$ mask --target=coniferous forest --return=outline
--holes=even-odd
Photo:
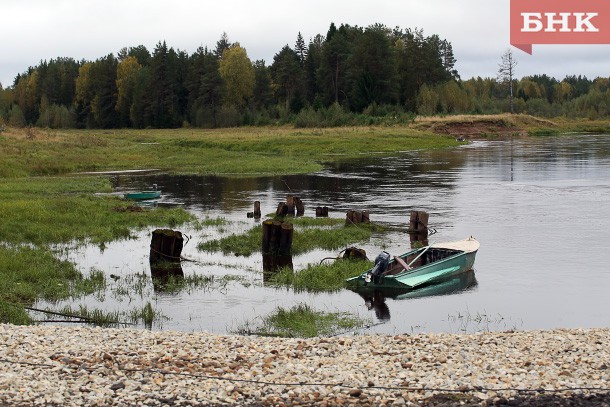
[[[326,35],[319,34],[305,42],[300,32],[292,45],[287,44],[275,54],[272,61],[250,60],[246,49],[223,34],[213,48],[201,47],[191,54],[168,46],[165,42],[159,42],[152,51],[141,45],[121,49],[116,55],[110,54],[93,61],[79,61],[66,57],[41,62],[16,77],[12,85],[4,88],[0,85],[0,123],[18,127],[31,125],[55,128],[172,128],[189,126],[206,128],[291,123],[301,127],[383,123],[391,120],[396,123],[409,121],[417,114],[425,115],[466,113],[485,114],[510,112],[506,80],[492,78],[461,79],[454,67],[456,61],[450,42],[435,35],[426,36],[422,30],[389,28],[379,23],[365,28],[355,26],[331,24]],[[560,81],[543,74],[513,80],[515,112],[548,117],[559,116],[598,118],[610,115],[610,78],[589,79],[581,76],[568,76]]]

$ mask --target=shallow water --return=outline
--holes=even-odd
[[[224,217],[231,224],[198,231],[178,228],[191,237],[182,254],[195,262],[182,262],[184,275],[239,276],[203,289],[192,289],[176,294],[154,291],[148,261],[151,229],[140,232],[137,239],[110,243],[102,250],[92,246],[64,251],[62,257],[74,261],[85,274],[94,267],[114,276],[106,293],[77,302],[110,311],[141,306],[149,302],[168,318],[153,325],[153,329],[229,333],[245,323],[255,323],[279,306],[286,308],[303,302],[322,311],[345,311],[371,319],[371,326],[358,332],[373,333],[448,332],[569,327],[609,327],[608,311],[610,223],[610,135],[573,135],[510,141],[477,142],[451,150],[400,153],[397,157],[372,156],[339,165],[313,175],[236,179],[232,178],[155,175],[113,175],[117,191],[148,188],[152,183],[158,184],[164,196],[156,205],[181,205],[202,219]],[[299,293],[265,286],[262,275],[262,259],[260,254],[246,258],[199,252],[196,247],[199,241],[247,229],[257,222],[246,217],[255,200],[260,200],[263,214],[272,213],[288,194],[300,196],[306,207],[306,216],[315,216],[315,206],[328,206],[332,217],[344,218],[348,209],[369,210],[372,222],[391,226],[390,231],[360,245],[372,259],[383,249],[397,255],[409,249],[408,223],[410,210],[424,210],[430,213],[430,224],[437,232],[428,239],[433,243],[475,236],[481,243],[473,273],[404,298],[365,298],[348,290],[330,294]],[[295,269],[337,253],[317,251],[293,258]],[[119,289],[121,282],[135,277],[142,274],[141,292],[126,294]]]

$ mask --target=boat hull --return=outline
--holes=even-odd
[[[465,272],[473,268],[479,244],[473,237],[462,241],[435,245],[410,251],[400,256],[400,260],[392,260],[388,266],[388,270],[402,269],[402,271],[383,275],[378,278],[368,281],[367,276],[371,270],[368,270],[360,275],[347,280],[348,287],[355,288],[364,287],[368,288],[401,289],[412,289],[427,284],[434,283]],[[402,268],[399,263],[414,263],[420,258],[424,259],[426,252],[430,258],[421,265],[409,270]],[[434,255],[443,255],[441,259],[433,260]]]
[[[135,200],[145,200],[156,199],[160,197],[161,195],[161,191],[141,191],[139,192],[125,193],[124,196],[126,199]]]

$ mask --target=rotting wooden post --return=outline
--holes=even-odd
[[[256,201],[255,200],[254,205],[253,217],[257,219],[261,218],[261,212],[260,205],[260,201]]]
[[[294,216],[295,214],[295,206],[296,200],[297,198],[293,196],[288,196],[286,199],[287,210],[287,214],[291,216]]]
[[[296,212],[296,216],[303,216],[305,210],[304,205],[302,201],[299,197],[294,197]]]
[[[369,212],[367,211],[362,211],[362,223],[369,224],[370,224],[370,219]]]
[[[288,207],[286,203],[279,203],[276,212],[276,216],[283,217],[287,216],[288,212]]]
[[[280,235],[278,251],[278,255],[287,255],[291,254],[291,249],[293,238],[293,225],[289,223],[282,223],[280,227]]]
[[[181,232],[168,229],[156,229],[152,233],[149,258],[152,263],[161,260],[173,262],[179,262],[182,249],[184,244],[184,240]]]
[[[370,217],[368,211],[362,211],[348,210],[346,214],[346,224],[352,224],[357,225],[362,223],[366,223],[366,224],[370,223]]]
[[[409,225],[408,232],[414,233],[417,229],[418,225],[418,212],[416,211],[411,211],[410,214]]]
[[[281,226],[283,222],[277,221],[272,221],[272,227],[269,246],[269,251],[272,253],[276,253],[279,251],[281,232]]]
[[[429,215],[427,212],[423,211],[418,211],[418,230],[420,231],[427,230],[428,228]]]
[[[264,254],[270,252],[270,247],[271,237],[273,230],[273,220],[269,219],[268,219],[262,222],[262,251]]]
[[[428,230],[429,214],[424,211],[411,211],[410,214],[409,228],[408,231],[410,233],[422,233]]]
[[[346,224],[354,224],[353,218],[354,216],[354,211],[352,210],[348,210],[346,214]]]
[[[293,224],[269,219],[262,222],[262,251],[264,255],[270,254],[273,255],[287,255],[291,253],[291,248],[293,237]]]
[[[328,207],[316,207],[316,217],[328,217]]]

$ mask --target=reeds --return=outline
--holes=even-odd
[[[342,312],[328,312],[318,311],[306,304],[301,303],[289,308],[277,307],[273,313],[263,318],[261,323],[257,325],[251,322],[246,322],[237,328],[234,333],[245,335],[251,335],[285,337],[310,337],[331,336],[365,326],[369,321],[354,315]]]

